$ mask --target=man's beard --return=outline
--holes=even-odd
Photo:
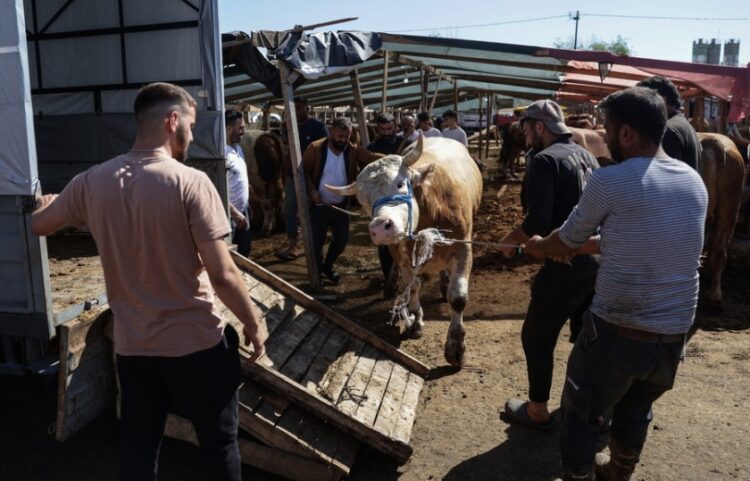
[[[343,151],[346,147],[348,143],[349,142],[343,141],[331,141],[331,145],[336,149],[340,151]]]
[[[187,132],[181,128],[179,128],[176,133],[176,148],[172,148],[172,155],[174,159],[178,161],[183,162],[187,159],[189,145]]]
[[[619,130],[616,136],[612,140],[610,144],[610,142],[606,142],[608,148],[610,152],[613,162],[618,164],[623,162],[624,160],[621,147],[619,143]]]

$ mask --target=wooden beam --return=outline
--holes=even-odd
[[[387,105],[388,87],[389,58],[386,51],[386,53],[383,57],[384,64],[383,67],[382,97],[381,104],[381,112],[386,112]]]
[[[482,127],[483,121],[483,105],[484,93],[479,93],[477,98],[478,102],[478,126],[479,130],[478,135],[478,146],[477,157],[481,162],[484,143],[483,145]]]
[[[367,127],[363,101],[357,69],[355,69],[350,72],[350,76],[354,98],[354,104],[356,108],[356,112],[360,137],[361,146],[366,147],[369,143],[369,136]]]
[[[458,87],[457,83],[454,83],[453,95],[454,105],[454,110],[457,114],[458,111],[459,95]]]
[[[489,144],[490,146],[489,136],[490,128],[492,127],[491,123],[494,118],[494,95],[487,94],[487,122],[485,150],[485,154],[484,159],[487,160],[489,156]],[[496,135],[497,138],[497,132]]]
[[[306,254],[306,261],[308,273],[308,280],[313,288],[318,288],[320,284],[319,275],[313,241],[307,190],[300,174],[302,155],[300,151],[300,142],[294,103],[294,92],[293,85],[288,81],[289,69],[284,62],[279,62],[279,67],[287,128],[288,145],[297,200],[298,211]]]
[[[443,74],[441,71],[438,75],[438,77],[437,82],[435,87],[435,91],[432,98],[428,112],[431,115],[434,108],[435,102],[438,95],[438,93],[440,89],[440,84]]]
[[[428,100],[429,73],[425,70],[422,70],[421,75],[421,98],[419,111],[423,111],[427,110]]]
[[[382,55],[386,55],[393,61],[400,64],[408,65],[420,70],[424,70],[433,74],[438,75],[442,72],[445,79],[451,83],[455,83],[455,79],[441,71],[440,69],[428,64],[411,58],[403,54],[390,51],[383,51]]]
[[[403,365],[411,371],[423,377],[428,375],[430,368],[415,358],[397,348],[391,344],[330,308],[319,302],[309,295],[257,264],[232,251],[231,254],[234,261],[240,269],[250,274],[271,287],[283,295],[289,297],[302,307],[320,315],[344,329],[352,335],[369,343],[383,352],[397,362]]]

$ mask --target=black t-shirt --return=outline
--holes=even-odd
[[[298,124],[298,130],[300,142],[300,153],[304,154],[309,144],[328,135],[325,125],[320,121],[311,117],[301,124]]]
[[[669,156],[682,161],[689,165],[700,174],[702,173],[702,162],[701,158],[702,150],[698,137],[694,129],[682,113],[677,113],[668,119],[662,143],[662,147]]]
[[[387,155],[396,154],[402,140],[402,137],[393,135],[394,136],[390,138],[385,138],[381,137],[376,140],[372,142],[367,146],[367,150],[371,152],[375,152]]]
[[[578,202],[588,180],[595,169],[600,168],[597,159],[589,152],[568,138],[562,138],[536,154],[529,164],[525,191],[528,204],[528,212],[522,224],[523,231],[530,237],[534,235],[546,236],[553,230],[562,225]],[[574,264],[584,263],[589,264],[593,260],[592,256],[579,255],[574,259]]]

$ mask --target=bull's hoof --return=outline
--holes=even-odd
[[[465,361],[465,347],[455,348],[451,348],[446,346],[444,353],[444,357],[449,364],[453,366],[463,366]]]
[[[407,333],[410,339],[418,339],[422,337],[423,335],[423,328],[421,323],[419,323],[415,322],[410,328]]]

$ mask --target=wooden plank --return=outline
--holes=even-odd
[[[407,386],[402,401],[397,423],[391,435],[393,439],[408,444],[411,437],[411,434],[416,416],[416,412],[419,400],[419,395],[423,386],[424,381],[422,378],[411,373],[407,382]]]
[[[305,339],[289,359],[284,363],[279,372],[298,382],[311,366],[317,355],[335,328],[335,325],[323,319]]]
[[[314,288],[318,288],[320,284],[318,268],[315,260],[312,234],[307,191],[300,174],[302,155],[300,151],[300,142],[294,103],[294,89],[288,78],[289,68],[284,62],[280,62],[278,67],[280,75],[281,85],[286,123],[288,144],[298,208],[298,213],[303,236],[303,240],[305,248],[305,256],[309,283]]]
[[[392,372],[374,424],[376,429],[385,434],[391,435],[399,419],[399,415],[405,391],[406,390],[409,371],[396,363]]]
[[[353,415],[361,404],[366,400],[365,393],[368,383],[373,373],[374,368],[379,355],[378,351],[371,346],[367,345],[363,350],[352,373],[350,374],[337,399],[336,405],[341,412],[348,415]]]
[[[308,311],[304,311],[303,313],[296,317],[288,319],[274,331],[273,335],[266,341],[266,357],[272,361],[276,369],[280,369],[300,344],[321,320],[321,316],[316,313]]]
[[[388,359],[380,357],[376,362],[371,376],[364,393],[364,401],[358,406],[354,415],[355,418],[368,425],[374,425],[379,409],[386,393],[390,378],[394,368],[394,363]]]
[[[347,331],[354,336],[381,350],[395,361],[401,363],[411,371],[423,377],[428,375],[430,368],[405,352],[401,351],[378,336],[367,330],[328,307],[322,304],[307,294],[252,261],[232,252],[231,254],[236,264],[243,270],[258,278],[282,294],[292,299],[302,307],[319,314]]]
[[[56,423],[56,440],[63,441],[83,427],[105,410],[111,406],[114,398],[114,367],[112,361],[112,345],[105,333],[107,325],[112,322],[111,310],[102,309],[94,312],[87,311],[87,315],[60,326],[60,368],[58,376],[58,385]]]
[[[308,411],[321,417],[345,432],[370,445],[376,449],[402,463],[407,461],[412,452],[412,448],[400,439],[393,439],[375,430],[373,426],[366,425],[355,419],[341,412],[334,404],[320,396],[313,395],[298,384],[274,370],[257,363],[247,365],[247,369],[255,380],[284,395],[289,397],[291,401]],[[415,378],[420,377],[414,374]]]
[[[389,59],[388,52],[384,50],[383,61],[384,61],[383,68],[383,75],[382,92],[381,107],[380,109],[381,113],[385,113],[387,106],[388,82]]]
[[[356,345],[351,345],[351,338],[350,334],[341,329],[334,330],[316,356],[308,370],[299,382],[304,387],[309,391],[313,393],[318,393],[318,389],[324,384],[322,382],[325,378],[330,366],[338,359],[341,353],[348,349],[354,350],[358,345],[360,350],[364,345],[363,341],[356,339]]]
[[[358,127],[360,134],[360,145],[365,148],[369,143],[369,135],[367,127],[364,109],[364,106],[357,68],[355,68],[350,73],[350,77],[352,85],[352,89],[354,98],[354,104],[356,108],[356,113],[358,121]]]
[[[349,344],[346,351],[332,363],[328,365],[325,372],[316,385],[314,391],[310,391],[335,404],[338,400],[341,393],[351,373],[354,369],[365,346],[364,341],[357,339],[352,339]],[[309,385],[308,382],[302,385]]]

